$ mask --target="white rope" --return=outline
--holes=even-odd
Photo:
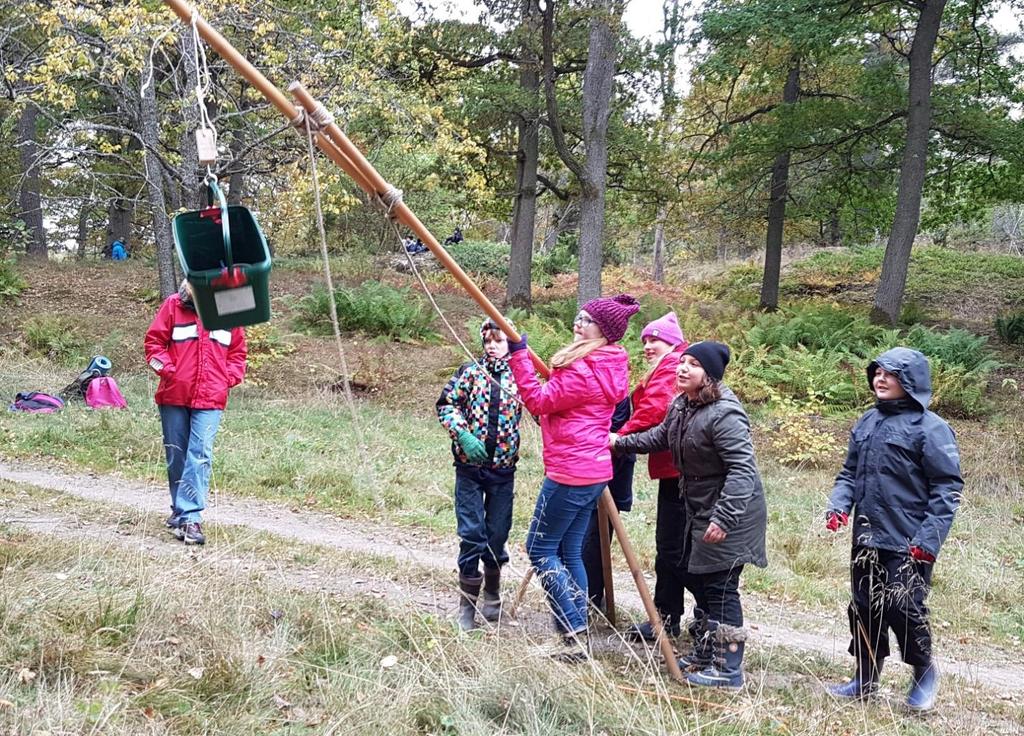
[[[325,128],[336,120],[333,115],[322,103],[317,102],[314,108],[310,113],[310,115],[320,128]]]
[[[510,392],[495,379],[486,368],[480,363],[478,358],[465,344],[447,318],[443,311],[437,303],[428,286],[422,276],[412,256],[406,248],[395,220],[389,217],[388,221],[391,225],[401,249],[404,254],[412,272],[415,276],[433,308],[447,329],[469,359],[488,379],[491,383],[495,385],[504,393],[525,409],[525,402],[518,396]],[[397,191],[400,199],[401,191],[391,187],[388,192]]]
[[[334,287],[330,264],[320,191],[316,153],[314,149],[314,132],[311,122],[311,117],[304,115],[308,151],[316,212],[321,254],[323,261],[328,296],[330,320],[341,367],[345,398],[352,420],[359,444],[365,453],[370,453],[362,431],[362,427],[352,392],[348,364],[340,333],[340,326],[338,321]],[[384,505],[378,493],[378,484],[372,481],[374,502],[379,507]]]
[[[157,49],[160,45],[165,37],[169,35],[173,30],[173,26],[169,26],[154,40],[150,48],[148,58],[149,62],[146,76],[143,80],[140,90],[140,99],[145,96],[145,93],[149,85],[153,83],[154,69],[153,58]]]
[[[376,203],[379,209],[394,223],[395,216],[392,213],[394,208],[399,204],[403,202],[404,191],[397,188],[392,185],[388,184],[388,187],[383,194],[378,194],[376,198]],[[401,241],[400,233],[398,233],[399,240]]]
[[[205,97],[212,85],[211,75],[209,71],[205,49],[198,30],[198,21],[200,17],[198,10],[193,7],[191,18],[191,29],[193,40],[193,60],[196,68],[197,80],[195,91],[198,103],[200,119],[200,126],[214,131],[216,137],[216,132],[205,102]]]

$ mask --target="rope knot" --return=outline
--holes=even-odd
[[[383,193],[378,193],[376,197],[376,205],[388,218],[395,219],[392,213],[394,208],[403,201],[403,191],[389,184],[387,190]]]

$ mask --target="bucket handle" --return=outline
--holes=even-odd
[[[224,247],[226,268],[230,271],[233,267],[233,262],[227,201],[222,191],[218,185],[216,176],[209,173],[203,182],[209,187],[208,196],[208,200],[210,207],[214,206],[214,195],[218,199],[221,212],[221,223]]]

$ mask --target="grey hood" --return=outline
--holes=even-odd
[[[867,375],[869,387],[873,391],[873,379],[879,367],[896,376],[900,384],[912,400],[920,406],[922,410],[927,410],[932,396],[932,392],[928,359],[919,351],[903,347],[897,347],[884,352],[867,366]]]

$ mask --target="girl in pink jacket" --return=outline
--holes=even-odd
[[[612,460],[607,438],[614,406],[628,394],[628,353],[616,343],[624,336],[629,318],[639,310],[639,303],[628,294],[611,298],[597,298],[586,303],[573,321],[574,342],[553,355],[549,382],[540,384],[530,361],[525,333],[519,342],[509,342],[511,368],[528,412],[540,417],[545,475],[525,544],[533,566],[545,590],[558,632],[564,637],[558,652],[558,657],[573,660],[587,657],[587,578],[582,559],[582,546],[589,518],[607,482],[612,478]]]

